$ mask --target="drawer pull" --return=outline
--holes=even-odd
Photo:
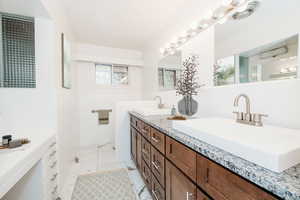
[[[56,142],[54,142],[48,147],[50,148],[54,147],[56,144]]]
[[[146,182],[149,183],[148,178],[144,172],[143,171],[143,176]]]
[[[57,165],[57,161],[53,162],[53,164],[49,167],[52,169]]]
[[[169,153],[172,154],[172,143],[170,143],[170,146]]]
[[[58,175],[58,173],[56,173],[56,175],[55,173],[51,179],[49,180],[54,181],[55,181]]]
[[[154,143],[159,143],[160,141],[154,137],[151,137],[152,141],[156,142]]]
[[[148,131],[144,129],[141,129],[141,132],[144,134],[148,133]]]
[[[153,167],[154,166],[156,170],[159,170],[160,166],[159,168],[159,165],[156,165],[158,164],[153,161],[152,162]]]
[[[152,193],[155,199],[155,200],[159,200],[159,198],[158,198],[155,190],[152,190]]]
[[[57,192],[58,186],[55,186],[52,192],[53,195]]]
[[[193,193],[191,193],[187,192],[186,195],[186,200],[193,200]]]
[[[209,181],[209,168],[206,169],[206,173],[205,182],[208,183]]]
[[[53,157],[56,153],[56,150],[54,150],[49,156],[49,157]]]

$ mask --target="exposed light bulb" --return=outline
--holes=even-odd
[[[160,53],[163,54],[165,53],[165,49],[164,48],[160,48]]]
[[[248,4],[246,3],[244,4],[243,5],[238,7],[237,10],[238,12],[242,12],[246,10],[248,8]]]
[[[200,25],[202,29],[204,29],[208,27],[210,25],[207,23],[203,23]]]
[[[198,22],[194,22],[193,24],[192,22],[191,29],[196,30],[198,27],[199,23]]]
[[[224,17],[218,21],[219,24],[223,24],[227,22],[228,18],[229,17]]]
[[[283,68],[279,71],[282,73],[287,73],[289,71],[285,68]]]
[[[208,12],[204,17],[204,18],[210,20],[208,19],[212,19],[214,12],[213,14],[213,10],[209,10]]]

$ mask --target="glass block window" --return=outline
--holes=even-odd
[[[10,88],[36,88],[35,56],[35,51],[34,20],[33,18],[23,17],[0,13],[1,31],[1,40],[0,44],[2,45],[0,56],[0,86]]]
[[[100,64],[96,64],[96,83],[100,85],[128,85],[128,66],[114,65]]]

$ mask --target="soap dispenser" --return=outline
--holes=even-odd
[[[171,110],[171,115],[174,116],[178,113],[177,112],[175,106],[174,104]]]

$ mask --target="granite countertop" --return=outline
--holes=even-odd
[[[263,188],[273,194],[283,199],[290,200],[300,200],[300,164],[290,168],[281,173],[276,173],[259,166],[253,163],[236,156],[221,149],[204,142],[200,140],[178,131],[172,129],[172,120],[167,120],[167,116],[149,116],[145,117],[135,112],[129,112],[131,114],[147,123],[156,128],[167,135],[180,142],[184,144],[197,152],[205,156],[226,168],[235,173],[243,177],[253,183]]]

